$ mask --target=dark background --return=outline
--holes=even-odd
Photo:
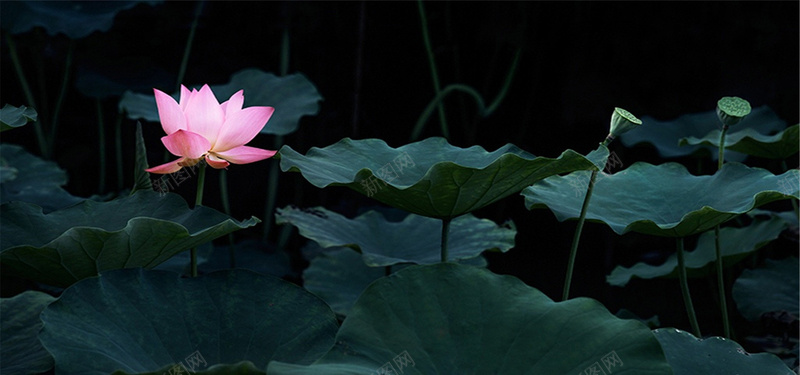
[[[683,114],[713,110],[721,96],[740,96],[756,107],[767,104],[791,125],[798,122],[798,2],[425,2],[429,29],[441,84],[461,83],[473,86],[490,103],[500,90],[516,51],[521,48],[521,59],[509,91],[497,111],[487,118],[478,117],[471,97],[456,93],[445,101],[452,144],[463,147],[479,144],[490,151],[510,142],[537,155],[555,157],[567,148],[589,153],[605,137],[613,107],[623,107],[636,115],[668,120]],[[288,29],[290,44],[289,73],[300,72],[309,77],[324,98],[319,115],[302,119],[299,130],[283,139],[284,143],[299,151],[330,145],[343,138],[382,138],[394,147],[408,143],[412,127],[434,94],[416,2],[204,2],[184,81],[186,85],[227,83],[232,73],[251,67],[278,73],[281,36]],[[143,4],[119,13],[112,28],[74,41],[74,60],[53,159],[71,176],[67,189],[80,197],[98,193],[97,100],[75,86],[89,74],[102,75],[126,88],[149,94],[153,87],[172,93],[197,2],[169,2],[153,6]],[[624,307],[645,318],[658,314],[663,325],[689,329],[677,280],[633,281],[624,289],[607,286],[605,276],[618,264],[629,266],[638,261],[660,262],[674,250],[673,240],[630,234],[618,236],[604,225],[589,223],[585,226],[571,294],[599,299],[613,312]],[[558,223],[548,210],[528,212],[517,194],[474,213],[499,223],[512,218],[518,227],[517,246],[507,254],[489,254],[491,270],[513,275],[559,300],[575,222]],[[36,30],[13,36],[43,113],[51,111],[61,83],[69,38]],[[323,206],[351,216],[376,202],[344,188],[316,189],[297,174],[280,174],[278,205]],[[233,217],[263,216],[268,169],[277,167],[272,161],[229,168]],[[721,334],[713,282],[695,278],[690,285],[705,334]],[[4,40],[1,53],[2,103],[26,104]],[[636,161],[665,162],[650,146],[627,149],[617,142],[611,146],[626,167]],[[151,165],[159,164],[163,155],[161,126],[146,122],[145,133]],[[31,152],[37,152],[32,125],[2,134],[3,142],[22,144]],[[762,254],[779,257],[796,253],[797,237],[786,234]],[[115,119],[120,92],[98,94],[109,127]],[[134,121],[123,121],[125,167],[132,169]],[[207,176],[205,205],[220,209],[215,170]],[[689,157],[675,160],[713,173],[714,163]],[[305,266],[297,251],[304,241],[295,234],[289,244],[299,269]],[[422,137],[440,136],[437,115],[433,115]],[[275,137],[261,135],[249,145],[272,149]],[[777,163],[752,160],[747,163],[781,172]],[[191,202],[194,187],[178,189]],[[258,236],[260,226],[236,236]],[[132,170],[125,170],[126,187],[132,186]],[[118,191],[112,177],[108,191]],[[788,209],[788,202],[769,208]],[[731,282],[741,267],[728,276]]]

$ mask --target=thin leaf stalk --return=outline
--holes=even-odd
[[[694,334],[698,338],[702,338],[701,333],[693,305],[689,289],[684,257],[684,241],[683,237],[678,237],[676,241],[678,264],[679,279],[683,298],[688,317]]]
[[[279,163],[273,159],[270,164],[270,168],[268,174],[267,197],[265,205],[264,218],[264,228],[262,238],[264,242],[268,242],[273,222],[273,213],[275,209],[279,181],[278,177],[279,167]],[[283,29],[281,42],[280,63],[280,75],[285,76],[288,72],[290,59],[290,42],[288,26]],[[283,136],[277,134],[274,139],[273,147],[276,151],[282,146],[283,140]]]
[[[572,241],[565,280],[565,281],[562,293],[562,300],[567,300],[569,297],[569,292],[571,285],[572,276],[574,271],[574,266],[577,254],[577,250],[579,243],[589,204],[598,172],[598,170],[595,170],[591,173],[589,182],[582,206],[581,210]],[[602,146],[606,146],[612,142],[614,138],[607,138],[601,143]]]
[[[279,179],[278,180],[279,162],[276,160],[271,160],[270,167],[268,174],[267,197],[264,215],[264,223],[263,240],[268,241],[273,221],[273,213],[275,209]],[[274,145],[275,149],[279,148],[282,141],[283,136],[277,135],[275,136]]]
[[[124,112],[119,112],[117,115],[117,119],[114,125],[114,140],[116,168],[117,188],[118,190],[122,190],[124,187],[123,160],[122,145],[122,130],[121,126],[124,118],[125,117]]]
[[[444,89],[437,93],[433,100],[429,103],[422,113],[417,121],[413,130],[412,129],[411,141],[415,141],[420,135],[425,125],[433,112],[444,99],[448,95],[452,92],[456,91],[460,91],[468,94],[474,98],[478,108],[478,112],[481,116],[485,116],[486,112],[486,107],[483,99],[479,93],[473,88],[467,85],[461,84],[452,84],[445,87]]]
[[[204,183],[205,179],[205,175],[206,165],[205,161],[200,161],[199,166],[197,189],[195,203],[195,208],[202,205]],[[191,276],[196,278],[198,274],[197,267],[197,248],[193,247],[190,251],[190,260]]]
[[[731,331],[728,313],[724,280],[723,267],[723,259],[721,249],[720,225],[716,225],[714,230],[715,236],[715,252],[716,256],[715,265],[717,275],[717,279],[719,298],[719,302],[722,318],[724,333],[726,338],[731,338]],[[725,135],[728,129],[728,125],[724,125],[720,136],[718,156],[718,171],[721,170],[724,163],[724,157]]]
[[[572,242],[565,281],[562,296],[562,300],[566,301],[569,297],[569,293],[578,247],[586,215],[596,179],[598,171],[594,169],[591,174],[588,187],[585,195],[577,225],[574,234]]]
[[[99,142],[98,146],[99,156],[99,172],[98,193],[103,194],[106,188],[106,146],[105,127],[101,100],[99,98],[95,100],[98,125],[98,134]]]
[[[20,81],[20,85],[28,103],[28,105],[36,109],[37,107],[32,91],[24,74],[19,58],[15,43],[9,32],[6,35],[6,40],[9,50],[9,54],[16,73]],[[38,119],[33,124],[40,153],[45,159],[49,159],[50,155],[49,151],[42,127],[42,116],[38,116]]]
[[[190,27],[190,31],[187,39],[177,77],[176,91],[180,93],[180,88],[186,72],[189,58],[196,32],[197,27],[199,20],[199,16],[201,15],[204,4],[204,0],[199,0],[196,5],[192,23]]]
[[[48,148],[52,156],[54,144],[57,134],[59,123],[59,118],[68,87],[73,59],[74,51],[74,40],[70,40],[66,58],[64,72],[58,96],[56,102],[51,123],[50,133],[48,137]]]
[[[430,68],[435,92],[437,96],[440,94],[441,90],[437,69],[428,30],[427,18],[426,15],[422,0],[418,0],[418,7],[420,15],[422,33]],[[449,139],[449,132],[444,109],[443,103],[437,103],[437,107],[440,121],[442,135],[445,139]]]
[[[231,212],[229,199],[227,177],[227,169],[221,169],[219,177],[220,191],[221,198],[223,209],[226,215],[231,216]],[[234,238],[232,233],[227,234],[229,245],[229,260],[231,269],[235,268],[236,264],[235,248],[234,243]]]
[[[503,85],[501,89],[495,98],[486,110],[484,116],[487,116],[495,111],[505,97],[512,82],[521,56],[522,49],[523,48],[519,47],[516,52],[510,68]]]

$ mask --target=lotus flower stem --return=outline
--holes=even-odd
[[[202,205],[204,186],[205,174],[206,162],[202,161],[198,163],[199,168],[198,177],[198,181],[196,194],[195,207]]]
[[[503,86],[500,91],[492,102],[485,111],[484,116],[487,116],[495,111],[502,101],[507,93],[513,79],[523,48],[519,47],[516,52],[510,68],[505,80]]]
[[[98,193],[102,193],[105,192],[106,176],[106,150],[105,127],[103,119],[103,114],[101,101],[99,98],[95,100],[98,125],[99,149],[99,162],[100,166],[99,173],[99,178]]]
[[[589,183],[585,197],[582,206],[581,211],[575,231],[570,251],[567,272],[562,295],[562,300],[566,301],[569,297],[569,292],[571,284],[571,279],[573,274],[575,261],[577,253],[577,250],[588,207],[593,190],[594,185],[598,171],[594,169],[591,174]]]
[[[188,36],[177,78],[176,91],[180,91],[180,86],[183,81],[188,64],[189,57],[200,15],[202,11],[204,3],[204,0],[199,0],[196,5],[194,16],[192,23],[190,27],[190,31]]]
[[[719,300],[721,310],[725,337],[730,339],[731,335],[731,332],[728,314],[723,273],[723,266],[720,242],[720,227],[718,224],[715,228],[716,265],[716,269],[718,289],[720,301]]]
[[[725,338],[731,338],[731,331],[728,314],[727,307],[725,288],[723,272],[723,259],[721,251],[720,238],[720,225],[716,225],[714,230],[715,234],[715,247],[716,259],[715,263],[716,269],[719,298],[719,302],[721,311]],[[718,159],[718,171],[721,170],[724,163],[724,155],[725,135],[728,129],[728,125],[724,125],[720,135]]]
[[[264,217],[264,222],[263,241],[268,241],[273,221],[273,213],[275,209],[275,205],[277,196],[277,191],[279,182],[278,173],[279,169],[280,169],[278,161],[272,161],[270,167],[268,174],[267,196]],[[278,149],[283,137],[277,134],[274,141],[275,149]]]
[[[264,242],[268,242],[273,220],[273,213],[275,209],[279,181],[278,174],[280,169],[278,161],[272,161],[268,174],[268,188],[264,216],[264,229],[262,238]],[[285,76],[288,72],[289,66],[290,43],[288,27],[285,27],[282,34],[280,60],[280,72],[281,76]],[[274,139],[274,149],[278,150],[282,146],[283,140],[283,135],[276,135]]]
[[[353,104],[353,112],[351,123],[351,138],[358,138],[358,130],[359,118],[361,111],[360,107],[364,66],[364,51],[366,31],[365,32],[366,22],[366,1],[362,1],[360,5],[358,27],[358,39],[356,53],[356,63],[354,75]]]
[[[420,15],[423,37],[429,62],[433,82],[436,95],[440,95],[441,89],[439,79],[428,31],[427,19],[422,0],[418,0],[418,7]],[[445,139],[449,139],[449,132],[443,105],[440,102],[437,106],[441,127],[442,134]]]
[[[447,85],[444,89],[439,92],[423,111],[415,125],[414,129],[412,130],[411,141],[417,140],[434,109],[438,107],[447,95],[455,91],[461,91],[473,97],[478,108],[478,112],[481,117],[487,117],[495,111],[505,96],[512,81],[522,49],[518,49],[504,84],[494,101],[487,107],[483,98],[478,91],[470,86],[462,84],[453,84]]]
[[[720,135],[719,147],[718,156],[718,170],[721,170],[724,163],[724,157],[725,137],[726,133],[729,127],[725,124],[722,129],[722,131]]]
[[[683,237],[678,237],[676,240],[678,266],[679,278],[684,302],[694,335],[698,338],[702,338],[692,301],[689,289],[684,258],[684,244]]]
[[[117,119],[114,126],[114,133],[115,155],[116,163],[117,185],[117,190],[122,190],[124,186],[123,164],[122,143],[121,127],[124,116],[125,118],[124,112],[117,113]]]
[[[441,249],[441,262],[443,263],[447,262],[448,256],[448,243],[449,231],[450,223],[452,219],[450,218],[443,218],[442,221]]]
[[[224,212],[229,216],[231,216],[230,204],[229,200],[227,178],[227,169],[221,169],[219,177],[221,199],[223,207]],[[229,255],[230,267],[231,269],[235,268],[236,263],[234,241],[233,235],[234,234],[230,233],[227,235],[229,243]]]
[[[569,294],[576,256],[581,234],[589,204],[595,183],[598,170],[594,170],[591,174],[589,183],[585,197],[582,206],[581,211],[573,238],[569,256],[567,272],[564,286],[562,294],[562,300],[566,300],[569,298]],[[601,144],[602,146],[606,146],[612,142],[614,138],[609,135]]]
[[[195,207],[202,206],[203,191],[205,176],[206,163],[202,160],[199,164],[199,168],[197,186],[197,190],[195,203]],[[191,277],[197,277],[198,273],[197,268],[197,248],[193,247],[190,251]]]
[[[6,40],[9,50],[10,57],[16,73],[20,80],[20,84],[29,106],[37,109],[37,106],[32,92],[22,69],[15,44],[10,33],[6,33]],[[42,116],[40,116],[33,124],[37,139],[37,141],[41,155],[47,160],[50,156],[46,141],[42,127],[41,120]]]
[[[54,144],[56,137],[59,122],[58,122],[63,102],[66,96],[73,58],[74,44],[74,40],[70,39],[65,65],[64,72],[59,93],[53,114],[51,125],[50,133],[48,137],[48,148],[52,155],[52,153]]]
[[[483,117],[486,112],[486,109],[484,101],[480,94],[470,86],[461,84],[452,84],[447,86],[434,97],[434,98],[423,111],[415,125],[414,129],[412,130],[411,141],[415,141],[420,135],[425,125],[435,108],[437,108],[446,96],[453,91],[460,91],[471,95],[475,100],[479,112]]]

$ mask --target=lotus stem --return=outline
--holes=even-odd
[[[486,109],[484,101],[480,94],[470,86],[461,84],[452,84],[447,86],[437,94],[424,110],[420,116],[412,132],[411,141],[415,141],[420,135],[425,124],[434,110],[443,100],[447,95],[454,91],[460,91],[468,94],[474,98],[480,115],[484,116],[486,112]]]
[[[70,41],[65,64],[64,73],[56,103],[51,124],[50,133],[48,139],[48,148],[51,154],[53,153],[53,148],[58,129],[59,122],[59,118],[64,99],[66,96],[73,58],[74,46],[74,40],[71,39]]]
[[[442,224],[441,247],[441,262],[443,263],[447,262],[448,256],[448,245],[449,229],[452,218],[442,218]]]
[[[180,92],[180,86],[184,78],[187,67],[191,49],[195,35],[200,15],[202,11],[204,4],[204,0],[201,0],[197,2],[193,19],[182,58],[177,78],[176,89],[177,92]]]
[[[425,125],[435,109],[442,109],[442,102],[447,95],[454,91],[461,91],[473,97],[478,108],[478,112],[481,117],[486,117],[490,115],[495,111],[502,101],[507,93],[516,70],[521,53],[521,47],[517,51],[502,88],[491,104],[487,108],[483,98],[478,91],[470,86],[462,84],[450,84],[441,90],[437,90],[437,93],[434,98],[423,111],[415,125],[414,129],[412,130],[411,141],[418,139]],[[447,134],[444,130],[443,134]],[[450,138],[446,135],[445,138]]]
[[[503,85],[500,91],[493,101],[488,107],[485,112],[484,116],[487,116],[495,111],[502,101],[507,93],[513,79],[523,48],[519,47],[516,52],[510,68]]]
[[[20,80],[20,84],[26,98],[28,105],[36,109],[37,107],[34,97],[23,71],[22,66],[20,62],[15,43],[9,32],[6,35],[6,41],[9,48],[10,57],[16,73]],[[38,119],[33,124],[40,152],[45,159],[49,159],[49,153],[46,140],[43,133],[41,121],[42,116],[38,116]]]
[[[702,338],[698,322],[695,313],[689,289],[684,257],[684,243],[683,237],[678,237],[676,241],[678,264],[679,278],[683,297],[688,316],[694,335],[698,338]]]
[[[117,113],[117,120],[114,126],[114,132],[115,153],[116,163],[117,185],[117,190],[120,191],[124,188],[123,160],[122,147],[122,142],[121,127],[124,116],[125,116],[123,112]]]
[[[221,168],[219,178],[221,199],[224,211],[226,215],[231,216],[231,212],[228,192],[227,175],[227,169],[222,169]],[[229,245],[229,260],[231,269],[235,268],[236,264],[235,250],[233,234],[231,233],[227,234]]]
[[[429,63],[434,87],[436,95],[440,95],[441,89],[433,51],[428,31],[427,19],[422,0],[418,0],[418,7],[420,15],[422,32]],[[437,104],[442,134],[445,139],[449,139],[449,132],[443,105],[440,103]]]
[[[592,193],[598,170],[593,170],[591,174],[589,184],[585,195],[577,225],[575,230],[571,247],[566,276],[562,296],[562,300],[566,301],[569,297],[569,294],[576,256],[581,234]]]
[[[195,207],[201,206],[202,205],[204,185],[205,175],[206,164],[208,164],[203,159],[199,164],[198,181],[196,194]]]
[[[716,265],[717,280],[720,303],[720,309],[721,309],[725,338],[731,338],[731,332],[727,308],[726,296],[723,272],[723,265],[720,242],[720,227],[718,224],[715,228]]]
[[[577,251],[583,226],[585,222],[585,218],[595,183],[598,170],[594,170],[591,174],[589,184],[584,199],[576,228],[574,234],[569,257],[566,277],[562,295],[562,300],[567,300],[569,297],[569,293],[574,267],[575,260],[577,255]],[[602,146],[606,146],[613,141],[613,137],[607,137],[601,144]]]
[[[724,334],[726,338],[730,338],[731,330],[728,315],[723,270],[723,259],[721,249],[720,224],[716,225],[714,230],[715,236],[715,247],[716,259],[715,264],[716,268],[719,300],[724,330]],[[724,163],[724,155],[725,135],[728,129],[728,125],[724,125],[720,135],[718,159],[718,171],[721,170]]]
[[[279,180],[278,178],[279,164],[276,160],[271,160],[271,165],[268,173],[267,198],[264,215],[264,222],[263,241],[268,241],[273,221],[273,214],[277,197],[277,192]],[[282,143],[282,136],[276,135],[274,144],[276,148]]]
[[[204,185],[206,164],[204,160],[199,163],[198,181],[197,184],[197,190],[195,204],[195,208],[196,208],[202,205],[203,193],[203,189]],[[191,277],[198,277],[197,264],[197,247],[190,248],[190,261]]]
[[[106,178],[106,149],[105,130],[101,100],[99,98],[95,100],[98,125],[99,149],[99,178],[98,193],[102,194],[105,192]]]
[[[718,170],[721,170],[724,163],[724,157],[725,137],[726,133],[729,127],[727,125],[723,125],[723,127],[722,131],[720,135],[719,147],[718,156]]]
[[[273,158],[268,175],[267,196],[264,215],[264,229],[262,238],[264,242],[268,241],[273,221],[273,214],[275,207],[277,197],[278,183],[279,185],[278,173],[280,168],[278,163]],[[282,77],[288,73],[289,61],[290,41],[289,37],[288,26],[283,29],[281,45],[280,64],[280,73]],[[283,140],[283,135],[276,135],[274,139],[273,147],[276,151],[282,146]]]
[[[366,18],[366,1],[361,1],[359,13],[358,40],[356,52],[356,63],[354,75],[353,104],[353,116],[351,122],[351,138],[357,138],[358,134],[358,126],[359,120],[362,85],[364,59],[364,55]]]

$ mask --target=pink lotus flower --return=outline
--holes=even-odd
[[[237,164],[251,163],[272,157],[277,152],[246,146],[260,131],[269,119],[274,111],[272,107],[257,106],[242,108],[244,98],[242,89],[232,95],[229,100],[220,104],[207,84],[198,91],[194,89],[190,92],[186,87],[181,86],[180,103],[176,102],[172,97],[154,88],[159,115],[163,128],[167,135],[161,139],[167,150],[180,159],[148,169],[145,171],[160,174],[167,174],[176,172],[182,168],[195,165],[204,159],[212,167],[218,169],[226,168],[230,163]]]

